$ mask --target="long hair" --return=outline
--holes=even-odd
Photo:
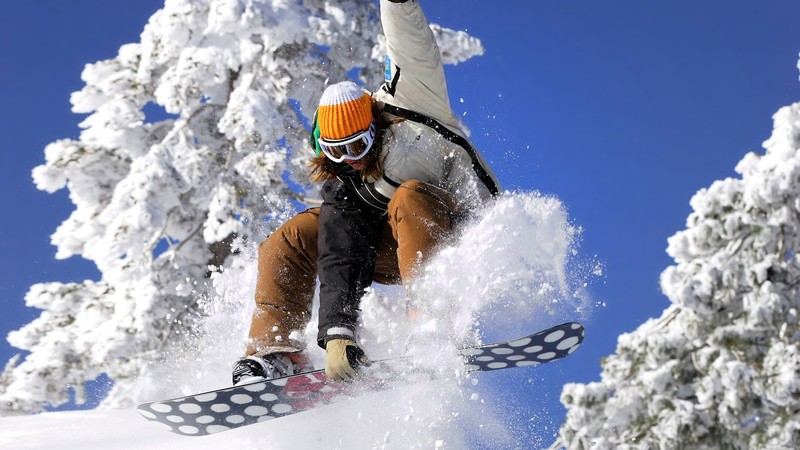
[[[382,177],[383,173],[383,168],[381,154],[384,134],[390,125],[404,119],[387,120],[382,114],[382,110],[377,102],[371,97],[373,119],[375,122],[376,131],[372,146],[367,155],[364,157],[365,165],[361,172],[362,178],[365,179],[369,178],[378,179]],[[323,152],[312,158],[308,164],[309,170],[309,177],[313,183],[325,181],[335,178],[347,166],[344,162],[336,163],[325,156]]]

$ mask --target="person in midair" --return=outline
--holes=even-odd
[[[387,49],[384,84],[374,93],[366,92],[349,80],[328,86],[322,94],[312,128],[310,143],[316,155],[310,162],[310,175],[313,182],[321,182],[322,207],[308,209],[293,217],[260,244],[254,312],[245,356],[234,364],[233,385],[285,376],[311,369],[300,334],[310,318],[315,284],[319,278],[319,329],[316,343],[326,351],[325,373],[337,382],[355,378],[359,364],[368,361],[359,345],[356,326],[359,313],[359,301],[372,282],[409,286],[422,265],[452,233],[455,225],[499,192],[499,183],[479,152],[470,143],[451,110],[440,51],[417,0],[381,0],[380,8]]]

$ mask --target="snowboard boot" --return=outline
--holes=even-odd
[[[301,352],[295,353],[274,353],[266,355],[262,357],[254,356],[249,356],[238,361],[234,365],[232,375],[232,381],[234,386],[259,381],[264,381],[279,378],[313,370],[313,367],[307,358]]]

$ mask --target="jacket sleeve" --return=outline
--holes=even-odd
[[[451,127],[457,126],[450,105],[443,65],[440,50],[419,3],[415,0],[409,0],[403,3],[394,3],[388,0],[381,0],[381,20],[386,38],[387,53],[385,72],[385,83],[381,90],[380,100],[427,115]]]
[[[323,204],[320,209],[318,243],[319,254],[318,267],[318,275],[320,283],[319,300],[319,320],[318,343],[323,349],[330,338],[354,338],[359,312],[359,303],[365,289],[371,284],[374,272],[377,242],[378,222],[380,215],[358,200],[350,184],[346,184],[340,178],[325,182],[322,189]]]

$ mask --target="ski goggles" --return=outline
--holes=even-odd
[[[374,120],[372,121],[368,129],[364,131],[343,139],[335,140],[330,140],[319,137],[317,140],[320,148],[327,158],[335,162],[340,163],[346,160],[358,160],[366,156],[369,151],[372,147],[376,133]]]

